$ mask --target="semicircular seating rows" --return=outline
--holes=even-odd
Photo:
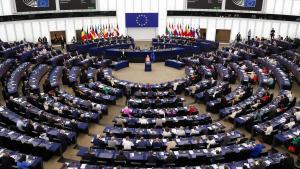
[[[102,134],[92,136],[91,147],[80,147],[77,155],[81,157],[81,161],[64,162],[63,167],[86,168],[111,168],[115,166],[131,168],[162,168],[187,167],[216,168],[220,166],[236,168],[251,167],[260,163],[265,165],[270,169],[285,168],[291,158],[283,152],[274,150],[264,153],[256,153],[260,145],[256,140],[260,137],[266,146],[276,147],[280,144],[288,148],[300,133],[300,103],[297,103],[293,88],[299,88],[300,76],[300,51],[294,43],[277,40],[270,40],[239,43],[214,51],[201,52],[194,55],[187,54],[179,58],[185,65],[185,77],[160,84],[141,84],[119,79],[113,76],[110,59],[96,56],[106,47],[96,42],[91,45],[83,44],[72,48],[71,52],[64,53],[47,45],[28,43],[6,43],[6,49],[1,51],[0,76],[4,101],[0,108],[0,151],[9,153],[17,161],[24,153],[31,168],[42,168],[44,162],[55,156],[61,156],[67,147],[77,143],[76,139],[79,134],[89,134],[89,125],[100,122],[103,117],[109,114],[110,105],[115,105],[118,99],[126,95],[126,104],[112,122],[112,126],[106,125]],[[169,48],[171,42],[177,42],[176,46],[181,46],[177,38],[162,37],[153,44]],[[130,45],[106,44],[111,48],[129,48]],[[206,110],[201,112],[198,105],[205,106]],[[133,39],[129,38],[127,43],[134,44]],[[195,102],[187,103],[187,98]],[[183,37],[180,42],[185,42]]]

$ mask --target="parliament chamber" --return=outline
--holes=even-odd
[[[36,169],[165,168],[217,169],[289,169],[300,168],[300,0],[292,0],[125,0],[0,0],[0,168],[7,169]]]

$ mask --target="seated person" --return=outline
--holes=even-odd
[[[250,153],[250,157],[253,158],[258,158],[262,152],[265,146],[259,141],[257,139],[256,144],[252,149]]]
[[[96,146],[101,147],[105,147],[106,146],[105,139],[103,135],[97,135],[95,139],[93,140],[93,144]]]
[[[198,135],[201,133],[199,132],[201,131],[197,130],[197,126],[193,126],[193,128],[191,130],[190,134],[191,136]]]
[[[29,169],[30,166],[29,165],[27,161],[26,163],[26,156],[24,155],[23,154],[17,162],[17,166],[21,169]]]
[[[127,159],[122,150],[120,150],[118,154],[117,153],[115,161],[126,161]]]
[[[124,139],[123,139],[122,143],[124,151],[125,150],[132,150],[132,148],[134,145],[132,141],[131,142],[128,136]]]
[[[292,129],[296,124],[294,118],[290,118],[288,123],[284,124],[283,128],[286,129]]]
[[[269,122],[268,121],[267,126],[265,129],[265,134],[266,136],[271,135],[273,131],[273,127],[271,123]]]
[[[124,122],[126,122],[126,120],[120,116],[118,116],[115,118],[115,121],[114,125],[118,127],[124,127]]]
[[[296,118],[296,119],[299,123],[300,119],[300,108],[295,108],[295,110],[294,114]]]
[[[116,139],[114,138],[116,137],[111,137],[110,141],[109,139],[107,144],[108,146],[108,147],[112,148],[116,150],[117,150],[117,143],[118,143]]]
[[[159,128],[163,127],[163,123],[166,121],[161,118],[156,118],[155,121],[155,127]]]
[[[188,109],[188,115],[198,114],[197,113],[197,109],[194,105],[190,105]]]
[[[4,169],[11,169],[13,165],[14,166],[16,164],[15,159],[11,157],[9,153],[4,153],[0,158],[1,167]]]
[[[166,165],[170,164],[174,164],[175,163],[177,158],[175,154],[171,151],[168,151],[168,154],[164,161],[164,162]]]
[[[207,144],[207,148],[210,148],[211,145],[213,145],[217,144],[215,139],[211,136],[208,136],[208,138],[206,142]]]
[[[140,118],[139,119],[139,123],[142,125],[147,125],[148,123],[147,119],[143,116]]]
[[[234,117],[235,119],[236,115],[242,112],[242,109],[240,107],[236,107],[238,108],[235,108],[229,116],[229,117],[233,119]]]
[[[16,125],[16,127],[19,129],[17,130],[24,131],[25,124],[24,123],[21,119],[18,119]]]
[[[163,138],[164,137],[169,137],[167,138],[172,137],[172,134],[169,128],[167,126],[162,133]]]
[[[169,138],[167,143],[166,144],[167,148],[165,149],[168,151],[173,149],[176,148],[177,143],[173,140],[174,139]]]
[[[160,148],[158,149],[162,148],[163,144],[161,140],[158,138],[156,138],[152,143],[152,147],[155,148]]]
[[[154,155],[152,151],[149,151],[149,154],[147,158],[147,163],[156,164],[158,160],[157,156]]]
[[[138,139],[136,142],[136,148],[146,148],[148,144],[147,143],[142,136],[139,141]]]
[[[258,101],[257,99],[255,103],[251,105],[251,109],[254,110],[256,110],[261,103],[261,100],[258,99]]]
[[[181,125],[180,128],[176,130],[176,135],[179,136],[185,136],[185,134],[186,134],[184,129]]]

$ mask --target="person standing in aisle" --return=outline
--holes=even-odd
[[[275,30],[276,29],[272,28],[271,32],[270,36],[271,34],[271,40],[273,40],[275,36]]]
[[[252,35],[251,29],[249,29],[248,34],[248,44],[250,42],[251,38],[251,33]]]

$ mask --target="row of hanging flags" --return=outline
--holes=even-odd
[[[107,25],[89,26],[87,26],[84,30],[83,26],[81,32],[81,37],[82,41],[89,40],[91,40],[103,38],[116,37],[120,35],[119,31],[119,27],[118,24],[114,26],[110,24],[105,24]]]
[[[197,29],[189,25],[177,24],[169,24],[171,23],[167,24],[165,32],[165,35],[169,36],[188,37],[194,37],[194,39],[197,35],[198,30],[201,30],[199,29],[201,28]]]

